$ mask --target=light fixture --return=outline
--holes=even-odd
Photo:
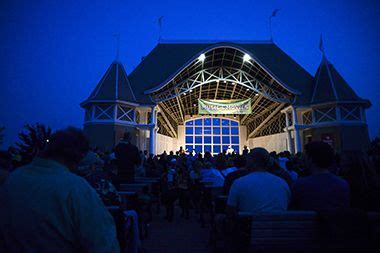
[[[194,107],[196,107],[196,104],[193,104]]]
[[[243,57],[243,61],[246,62],[250,60],[251,60],[251,56],[247,54],[246,53]]]
[[[186,92],[184,92],[183,95],[186,95]]]
[[[256,93],[255,96],[258,96],[260,94]]]
[[[233,82],[230,84],[235,85],[235,83]]]
[[[226,80],[225,80],[222,82],[226,83]]]
[[[190,89],[190,93],[191,92],[194,90]]]
[[[246,91],[249,91],[251,89],[247,88]]]
[[[198,60],[203,62],[204,61],[206,57],[205,54],[202,53],[198,58]]]

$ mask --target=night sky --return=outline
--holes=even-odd
[[[268,18],[275,8],[280,8],[278,15],[273,21],[273,34],[275,43],[314,76],[321,59],[321,54],[318,48],[320,33],[323,33],[326,55],[359,96],[370,99],[373,105],[367,112],[367,116],[371,137],[380,136],[380,90],[377,76],[380,65],[380,5],[374,0],[354,1],[350,0],[264,1],[243,0],[225,1],[162,1],[79,1],[64,0],[44,1],[34,0],[28,1],[0,0],[0,124],[6,127],[4,148],[17,140],[17,133],[21,131],[24,124],[29,123],[41,122],[55,129],[71,125],[82,127],[84,113],[78,104],[86,99],[115,57],[116,45],[114,34],[120,33],[120,58],[129,74],[143,58],[157,45],[158,35],[158,18],[164,15],[162,38],[168,40],[269,40]]]

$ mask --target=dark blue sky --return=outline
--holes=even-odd
[[[367,115],[371,137],[380,136],[380,90],[377,76],[380,65],[380,18],[380,5],[374,0],[354,1],[350,0],[266,1],[242,0],[226,1],[178,1],[82,1],[76,0],[34,1],[2,0],[0,6],[0,124],[7,127],[6,132],[5,147],[15,141],[24,124],[38,122],[44,123],[55,129],[69,125],[81,127],[83,120],[83,111],[78,104],[87,97],[115,57],[116,45],[113,34],[121,33],[120,58],[129,74],[138,63],[142,56],[147,55],[157,43],[158,33],[157,19],[163,15],[163,39],[240,40],[265,40],[269,39],[268,18],[275,8],[282,8],[273,22],[274,42],[313,75],[321,59],[321,55],[318,49],[319,35],[323,33],[326,54],[328,58],[359,95],[372,101],[373,106],[367,111]]]

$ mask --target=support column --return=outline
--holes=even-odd
[[[157,123],[156,110],[156,106],[153,106],[151,112],[151,123],[152,125],[150,129],[150,142],[149,151],[151,154],[155,154],[156,152],[156,130],[155,130]]]
[[[295,153],[300,152],[302,151],[301,138],[300,132],[298,119],[296,110],[294,107],[292,111],[293,119],[294,131],[295,149]]]
[[[292,142],[291,135],[291,133],[289,129],[290,126],[289,121],[289,115],[287,111],[285,113],[286,126],[286,130],[285,130],[287,134],[287,147],[290,153],[291,151],[292,155],[294,152],[294,148],[293,148],[294,146]]]

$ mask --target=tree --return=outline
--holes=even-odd
[[[3,143],[4,137],[4,133],[5,127],[3,126],[1,127],[0,128],[0,147]]]
[[[20,163],[25,164],[30,163],[33,159],[40,151],[44,149],[49,140],[51,136],[52,132],[51,128],[39,123],[34,124],[36,125],[28,125],[30,124],[24,126],[24,131],[18,135],[20,140],[16,145],[18,152],[21,156],[22,162]]]

